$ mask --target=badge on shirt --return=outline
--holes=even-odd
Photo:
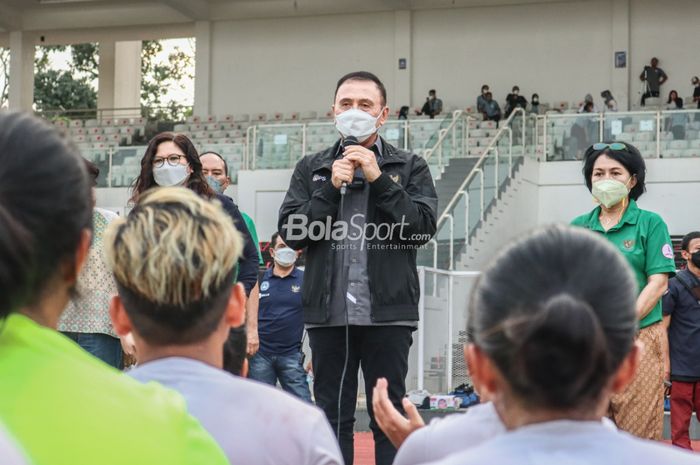
[[[630,250],[634,247],[635,241],[633,240],[624,240],[623,243],[623,247],[624,245],[625,249]]]
[[[398,174],[394,174],[396,175],[389,175],[390,179],[395,182],[395,183],[400,184],[400,175]]]
[[[291,287],[291,291],[294,293],[299,293],[301,289],[301,286],[297,285],[292,285]]]
[[[260,286],[260,291],[262,291],[263,292],[268,290],[269,288],[269,282],[267,281],[263,281]]]
[[[667,258],[672,259],[674,258],[674,255],[672,247],[670,244],[664,244],[662,248],[662,252],[663,256]]]
[[[327,179],[327,177],[322,175],[316,174],[315,174],[312,179],[312,182],[315,182],[320,181],[325,182]]]

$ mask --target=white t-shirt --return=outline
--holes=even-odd
[[[441,459],[453,453],[460,452],[480,444],[496,436],[507,432],[491,402],[470,406],[465,413],[457,413],[441,418],[435,418],[426,426],[412,433],[404,442],[399,449],[393,465],[416,465]]]
[[[199,361],[178,357],[170,357],[148,362],[128,372],[130,376],[141,382],[155,381],[180,393],[186,400],[189,412],[197,418],[223,449],[232,464],[261,465],[341,465],[343,461],[336,439],[324,415],[321,410],[273,387],[235,376]]]
[[[624,432],[612,429],[602,421],[577,421],[561,420],[529,425],[501,434],[478,446],[462,452],[451,455],[440,461],[430,462],[434,465],[481,465],[485,464],[510,465],[657,465],[664,464],[683,465],[700,464],[700,455],[693,454],[676,447],[653,441],[639,439]]]

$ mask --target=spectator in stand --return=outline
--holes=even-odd
[[[489,86],[485,84],[484,84],[481,89],[481,94],[477,97],[476,102],[477,112],[481,114],[485,114],[486,95],[489,91]]]
[[[604,90],[601,94],[601,96],[604,100],[604,105],[603,112],[618,112],[618,106],[616,101],[613,96],[609,90]]]
[[[673,134],[674,140],[683,140],[685,136],[686,123],[688,122],[688,115],[685,113],[674,111],[673,110],[683,110],[683,99],[679,97],[677,91],[673,90],[669,94],[666,109],[673,111],[667,123],[666,129],[671,131]]]
[[[84,160],[92,187],[91,192],[93,232],[93,237],[88,257],[76,284],[76,292],[72,297],[58,324],[58,330],[77,343],[85,350],[106,363],[118,369],[122,368],[122,347],[119,339],[113,329],[109,314],[110,299],[117,293],[116,284],[104,260],[102,238],[107,225],[119,217],[115,213],[95,206],[96,201],[95,190],[100,171],[98,167],[90,161]]]
[[[693,92],[693,102],[696,102],[698,110],[699,108],[700,110],[700,79],[696,76],[694,76],[691,81],[691,83],[694,87]]]
[[[612,396],[609,415],[619,428],[642,438],[658,440],[662,438],[664,412],[663,382],[668,346],[666,333],[662,324],[661,298],[667,288],[669,274],[675,273],[674,255],[667,226],[659,215],[639,208],[636,201],[644,192],[646,169],[644,160],[638,150],[630,144],[619,142],[593,144],[584,155],[583,174],[587,188],[600,205],[589,212],[574,219],[572,224],[594,231],[611,241],[628,261],[636,278],[635,292],[637,292],[636,310],[639,328],[639,339],[645,347],[636,376],[625,391]]]
[[[700,332],[700,231],[694,231],[683,237],[681,244],[681,256],[686,262],[686,269],[681,271],[669,281],[669,288],[663,298],[664,325],[668,331],[670,362],[670,373],[665,373],[665,379],[671,382],[671,438],[674,445],[692,450],[689,435],[689,424],[694,409],[698,416],[700,412],[700,340],[698,336]]]
[[[491,92],[487,92],[485,96],[485,100],[483,108],[483,119],[492,121],[499,122],[501,118],[501,110],[497,102],[494,100]]]
[[[98,464],[102,465],[147,464],[195,465],[203,464],[222,465],[228,463],[222,451],[198,423],[188,415],[181,397],[155,384],[142,386],[90,355],[56,330],[59,319],[69,301],[90,248],[92,225],[92,210],[89,179],[82,160],[53,127],[32,116],[8,112],[0,112],[0,419],[34,465]],[[0,462],[6,464],[6,457],[0,454]]]
[[[443,106],[442,100],[436,97],[436,89],[431,89],[427,98],[421,110],[418,114],[429,115],[431,120],[442,112]]]
[[[219,153],[212,151],[208,151],[200,154],[199,159],[202,165],[202,173],[206,178],[208,184],[217,194],[225,197],[233,203],[233,199],[225,195],[224,193],[231,183],[228,166],[226,161]],[[246,303],[246,328],[247,354],[252,357],[257,351],[259,347],[259,339],[257,331],[257,320],[259,301],[259,285],[256,283],[252,290]],[[257,251],[259,267],[264,265],[260,247],[256,227],[252,218],[242,211],[240,213],[250,234]],[[225,348],[226,353],[230,348]]]
[[[539,114],[540,112],[540,105],[539,96],[537,93],[533,93],[531,98],[531,102],[529,113],[534,114]]]
[[[275,231],[270,242],[270,254],[274,261],[271,267],[267,269],[261,280],[261,290],[258,323],[260,342],[260,350],[250,360],[249,378],[274,386],[279,382],[284,390],[310,403],[311,397],[303,364],[302,340],[304,329],[302,298],[301,292],[304,273],[294,265],[300,253],[288,247],[280,235]]]
[[[470,419],[470,415],[452,415],[441,422],[454,426],[448,434],[434,437],[433,443],[422,442],[428,451],[414,449],[416,454],[435,458],[446,441],[445,449],[463,449],[431,464],[436,465],[472,465],[493,464],[544,465],[577,464],[613,465],[699,464],[700,460],[693,454],[653,441],[645,441],[611,428],[604,416],[612,394],[622,391],[634,376],[641,348],[635,341],[636,330],[634,278],[622,255],[606,241],[586,231],[551,225],[505,247],[480,276],[469,303],[466,356],[472,379],[493,399],[493,407],[507,431],[488,439]],[[483,414],[486,429],[493,428],[494,421]],[[409,456],[400,462],[397,455],[397,464],[412,463]],[[430,426],[417,433],[430,432]],[[454,440],[460,431],[463,438]],[[469,435],[475,431],[476,441]]]
[[[508,94],[506,98],[505,113],[505,118],[508,118],[513,111],[517,108],[521,108],[526,109],[528,103],[524,96],[519,94],[520,90],[517,85],[512,87],[512,92]]]
[[[659,97],[660,93],[660,87],[667,81],[668,77],[662,69],[658,67],[659,60],[654,56],[651,60],[650,66],[645,66],[639,77],[644,84],[644,91],[641,100],[641,105],[645,106],[646,99],[650,97]]]
[[[340,451],[329,425],[320,410],[273,388],[235,376],[222,370],[224,344],[230,337],[230,328],[243,324],[245,295],[243,286],[234,282],[243,241],[226,212],[219,206],[186,189],[165,188],[146,192],[126,219],[118,220],[105,236],[107,258],[118,284],[119,296],[113,299],[111,314],[118,334],[133,332],[141,365],[127,373],[137,380],[149,384],[153,381],[177,391],[184,397],[189,410],[221,445],[231,462],[250,465],[287,463],[305,465],[342,463]]]
[[[577,113],[597,113],[598,111],[597,107],[595,106],[593,98],[591,94],[586,94],[583,102],[579,108]]]

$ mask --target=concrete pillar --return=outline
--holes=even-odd
[[[115,41],[103,41],[99,43],[99,57],[98,80],[98,96],[97,105],[98,109],[111,109],[115,107],[114,98],[115,61]]]
[[[610,57],[611,63],[611,91],[617,102],[621,112],[630,109],[630,98],[636,98],[636,93],[635,88],[630,88],[630,58],[631,54],[630,45],[630,0],[612,0],[612,50],[613,56]],[[615,68],[615,52],[626,52],[626,68]]]
[[[203,116],[211,114],[211,21],[197,21],[195,24],[195,78],[194,101],[194,107],[193,111],[194,115]]]
[[[411,11],[396,11],[394,14],[395,27],[394,28],[394,63],[393,102],[390,102],[393,111],[404,105],[413,106],[411,101],[412,73],[411,42]],[[399,69],[399,60],[406,59],[406,69]]]
[[[123,41],[121,42],[100,42],[98,109],[115,109],[112,111],[102,112],[102,117],[140,117],[141,65],[141,55],[142,41]]]
[[[24,33],[20,31],[15,31],[9,33],[10,39],[10,54],[9,103],[9,109],[28,111],[32,111],[33,107],[34,85],[34,61],[35,49],[33,41]]]

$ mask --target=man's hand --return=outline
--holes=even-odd
[[[353,163],[345,158],[335,160],[332,166],[332,175],[331,180],[333,185],[336,189],[340,189],[343,182],[349,184],[352,182],[355,168]]]
[[[368,182],[373,182],[382,174],[377,163],[376,157],[373,151],[359,145],[352,145],[345,149],[344,155],[344,159],[349,161],[361,168]]]
[[[259,340],[257,328],[251,328],[249,325],[246,330],[247,342],[247,355],[250,357],[254,356],[257,352],[259,348]]]
[[[406,398],[401,401],[409,419],[403,417],[390,401],[388,395],[388,381],[384,378],[379,378],[373,390],[373,396],[372,403],[375,419],[377,423],[395,447],[399,448],[411,433],[426,425],[423,421],[415,406]]]

